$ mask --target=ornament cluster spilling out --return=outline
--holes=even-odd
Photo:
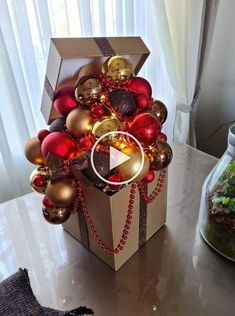
[[[138,177],[133,181],[151,183],[154,179],[155,175],[154,171],[165,169],[172,160],[172,151],[167,142],[167,136],[160,131],[167,117],[167,108],[161,101],[152,99],[152,88],[148,81],[143,78],[134,76],[133,68],[129,60],[121,56],[113,56],[104,63],[101,71],[92,72],[98,67],[91,65],[83,66],[78,74],[78,79],[74,87],[64,87],[57,91],[54,100],[54,107],[62,117],[54,120],[48,130],[40,130],[37,136],[29,140],[25,147],[25,155],[30,162],[40,166],[31,174],[30,183],[33,190],[44,195],[43,200],[43,215],[48,222],[58,224],[65,222],[69,217],[74,208],[78,190],[78,182],[86,180],[108,193],[123,189],[121,185],[106,184],[94,173],[90,160],[91,150],[97,139],[111,131],[124,131],[134,136],[141,144],[144,150],[144,163]],[[112,182],[118,182],[125,181],[133,177],[141,164],[142,158],[139,150],[129,136],[114,133],[102,139],[96,147],[94,155],[94,162],[97,170],[101,176]],[[128,155],[131,159],[111,170],[109,166],[109,151],[111,145],[124,154]]]

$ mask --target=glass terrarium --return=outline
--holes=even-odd
[[[222,255],[235,262],[235,124],[229,129],[228,140],[228,148],[222,157],[205,180],[202,191],[199,221],[199,227],[201,234],[205,240],[211,247]]]

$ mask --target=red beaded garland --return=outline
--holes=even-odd
[[[148,204],[152,202],[157,198],[160,193],[162,189],[163,185],[166,175],[166,171],[165,169],[160,172],[156,188],[153,191],[150,196],[148,196],[146,195],[144,187],[142,182],[141,181],[138,185],[139,192],[143,200]]]
[[[94,240],[95,240],[100,248],[104,251],[109,254],[118,254],[120,250],[123,250],[123,245],[127,244],[126,243],[127,237],[129,233],[131,222],[132,217],[129,215],[131,210],[130,208],[134,203],[136,185],[132,183],[131,188],[133,197],[130,197],[127,214],[126,220],[122,235],[120,241],[115,249],[109,249],[111,248],[105,246],[96,231],[92,220],[88,214],[88,209],[85,202],[83,192],[83,186],[82,184],[78,182],[77,185],[78,198],[75,201],[76,206],[74,206],[73,211],[78,205],[79,201],[82,207],[83,214],[90,229],[93,235]]]

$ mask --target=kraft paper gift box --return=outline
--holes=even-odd
[[[149,51],[140,37],[109,37],[107,38],[52,38],[50,46],[41,109],[43,115],[45,119],[49,124],[55,119],[62,116],[56,111],[53,105],[53,100],[57,91],[64,86],[73,85],[82,74],[82,70],[84,66],[92,72],[101,69],[102,64],[106,61],[108,57],[115,55],[121,55],[129,59],[133,66],[136,76],[149,55]],[[123,250],[116,254],[107,254],[98,246],[87,226],[82,212],[78,208],[78,212],[71,215],[67,222],[63,224],[64,229],[79,241],[97,256],[116,271],[155,233],[163,226],[166,220],[167,196],[167,177],[160,194],[152,203],[146,204],[140,196],[138,190],[136,190],[132,221],[126,244]],[[84,194],[90,217],[92,218],[96,230],[101,239],[106,246],[113,249],[117,246],[121,238],[126,219],[131,184],[111,196],[92,185],[84,185]],[[153,191],[157,184],[159,172],[155,172],[155,180],[151,183],[144,186],[149,195]]]
[[[152,236],[163,226],[166,220],[167,196],[167,180],[165,180],[160,194],[152,203],[146,204],[140,196],[138,190],[136,190],[132,219],[128,236],[126,243],[122,251],[117,254],[107,254],[98,246],[86,224],[82,211],[78,210],[78,213],[72,214],[68,220],[63,225],[64,229],[74,237],[112,268],[116,271]],[[111,196],[103,192],[95,187],[91,185],[85,188],[84,193],[85,199],[90,216],[93,220],[93,224],[98,234],[105,245],[113,250],[117,246],[122,236],[123,229],[125,225],[126,218],[131,185],[129,185],[120,191]],[[159,172],[156,172],[154,181],[146,186],[147,195],[150,195],[155,188],[157,183]]]

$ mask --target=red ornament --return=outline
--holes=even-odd
[[[135,116],[129,123],[128,121],[128,132],[129,132],[140,141],[143,146],[148,146],[155,142],[160,131],[161,125],[157,118],[153,115],[151,113],[147,112],[148,113],[140,113]]]
[[[32,183],[35,187],[40,188],[45,186],[47,181],[47,179],[45,175],[35,175],[33,178]]]
[[[42,203],[45,207],[52,208],[56,206],[50,201],[46,195],[45,195],[42,200]]]
[[[42,143],[42,142],[46,136],[50,134],[50,132],[48,130],[44,129],[42,130],[40,130],[37,135],[38,140]]]
[[[108,177],[109,182],[110,181],[113,182],[121,182],[121,177],[117,174],[115,174]],[[118,190],[120,187],[120,185],[113,184],[109,184],[108,182],[108,187],[112,190]]]
[[[151,183],[155,178],[155,173],[151,170],[149,170],[149,171],[143,180],[143,181],[147,183]]]
[[[164,133],[160,133],[158,136],[158,140],[164,142],[168,141],[167,140],[167,135]]]
[[[136,103],[138,108],[142,110],[150,109],[150,101],[148,97],[144,95],[137,95],[135,98]]]
[[[76,149],[76,145],[74,141],[64,132],[55,132],[51,133],[43,140],[41,148],[44,158],[46,159],[48,154],[50,153],[60,157],[63,159],[68,160],[66,159],[71,159],[74,157]]]
[[[138,94],[142,94],[148,96],[146,97],[151,97],[152,93],[152,89],[151,86],[147,80],[143,78],[139,77],[133,77],[127,81],[127,87],[133,91],[134,92]]]
[[[77,102],[74,93],[74,89],[71,87],[65,87],[58,91],[56,94],[54,102],[54,105],[56,109],[61,115],[65,116],[71,111],[75,108],[77,107]]]
[[[93,118],[101,118],[104,114],[104,109],[102,105],[98,104],[94,105],[91,109],[91,114]]]
[[[91,150],[95,142],[95,138],[91,136],[84,136],[86,137],[82,137],[79,142],[79,147],[86,150]]]

